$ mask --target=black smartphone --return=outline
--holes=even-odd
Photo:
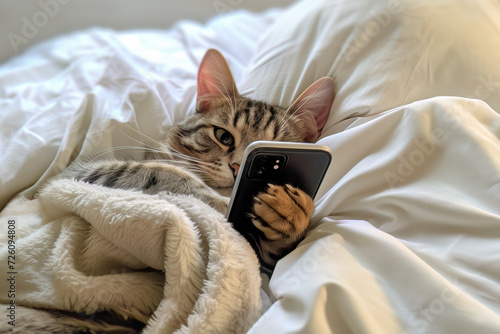
[[[314,198],[328,169],[332,158],[329,148],[320,144],[268,141],[257,141],[250,144],[245,151],[232,193],[226,217],[240,233],[244,233],[253,228],[249,215],[252,211],[253,199],[258,193],[267,190],[268,184],[281,185],[289,184],[306,192],[310,197]]]

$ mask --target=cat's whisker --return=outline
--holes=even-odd
[[[177,161],[171,162],[173,161],[168,161],[169,164],[176,165],[180,165],[187,170],[199,175],[210,175],[211,171],[209,170],[207,170],[199,166],[194,165],[191,163],[189,163],[181,161]]]
[[[117,146],[119,147],[115,147],[103,150],[97,153],[99,154],[89,159],[88,158],[87,162],[91,162],[101,158],[102,157],[107,154],[122,150],[136,150],[143,151],[144,149],[143,147],[137,146]]]
[[[284,131],[285,130],[289,127],[295,124],[296,123],[302,122],[301,121],[301,120],[297,118],[296,118],[292,121],[291,122],[290,117],[287,121],[287,123],[283,126],[282,130]]]
[[[195,168],[202,169],[200,165],[193,164],[192,162],[188,161],[177,160],[163,159],[153,159],[147,161],[156,162],[160,162],[172,164],[189,166]]]
[[[124,133],[125,136],[134,141],[145,146],[146,147],[153,149],[158,149],[158,146],[167,149],[167,145],[166,147],[161,141],[156,140],[153,138],[147,135],[142,133],[130,126],[128,127],[140,135],[144,137],[148,140],[152,142],[152,144],[149,144],[132,137]]]
[[[288,127],[288,123],[293,116],[294,115],[284,114],[286,115],[282,115],[281,119],[279,120],[278,127],[282,131]]]
[[[188,159],[199,162],[203,162],[203,160],[199,158],[195,157],[191,155],[187,155],[183,153],[172,147],[169,147],[166,149],[168,153],[174,156],[178,156],[179,157],[187,160]],[[185,138],[182,135],[176,134],[171,137],[181,139]]]
[[[195,162],[202,162],[202,160],[195,157],[189,156],[177,151],[170,147],[166,145],[160,141],[155,140],[147,135],[141,134],[149,140],[153,142],[156,146],[146,144],[145,142],[142,142],[125,134],[128,137],[133,140],[146,146],[146,147],[141,148],[145,151],[153,153],[159,153],[173,158],[170,160],[175,160],[175,158],[178,158]],[[175,137],[181,138],[180,134]]]
[[[191,156],[187,155],[172,148],[171,149],[170,147],[169,152],[172,156],[175,156],[181,159],[190,161],[198,163],[204,163],[204,161],[198,158]]]

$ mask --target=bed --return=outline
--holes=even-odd
[[[499,1],[433,0],[346,0],[317,2],[300,1],[285,8],[268,9],[258,14],[239,9],[215,17],[203,24],[185,20],[168,29],[120,31],[96,28],[74,32],[40,43],[0,65],[0,208],[20,194],[30,198],[74,159],[104,152],[113,148],[137,146],[138,132],[152,139],[162,138],[164,126],[181,120],[195,110],[197,68],[207,48],[216,48],[226,57],[241,94],[287,107],[313,81],[327,75],[335,79],[338,89],[329,118],[318,142],[332,149],[333,163],[315,200],[316,208],[308,234],[295,250],[279,261],[270,279],[262,276],[261,313],[246,329],[250,333],[500,333],[500,5]],[[1,220],[7,234],[7,215]],[[110,153],[120,157],[121,149]]]

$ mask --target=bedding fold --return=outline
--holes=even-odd
[[[81,196],[67,190],[71,183],[56,183],[34,200],[32,196],[71,161],[96,157],[136,157],[149,143],[162,137],[167,127],[195,111],[197,66],[207,48],[217,48],[227,59],[241,94],[286,107],[310,84],[327,74],[337,81],[337,95],[320,141],[333,151],[333,162],[317,197],[311,230],[297,249],[280,261],[266,288],[272,304],[248,333],[500,333],[500,273],[499,269],[500,207],[500,48],[499,1],[472,2],[467,0],[339,0],[300,1],[286,10],[253,14],[242,11],[219,16],[205,25],[183,22],[166,31],[116,31],[93,29],[42,43],[0,67],[0,209],[17,196],[1,213],[2,241],[0,251],[5,253],[9,227],[16,226],[19,239],[19,303],[79,311],[90,326],[94,311],[105,306],[148,322],[148,328],[189,332],[191,328],[220,325],[208,311],[221,292],[218,282],[230,285],[240,305],[255,297],[240,289],[256,280],[233,287],[232,278],[243,283],[247,274],[225,276],[231,265],[238,269],[243,261],[223,265],[224,270],[208,269],[213,259],[207,250],[237,241],[231,231],[227,237],[208,227],[221,218],[208,219],[203,204],[192,200],[108,190],[79,183],[72,184]],[[188,303],[182,305],[176,292],[167,290],[168,267],[179,263],[167,253],[178,252],[178,240],[167,246],[167,217],[184,223],[187,244],[194,246],[191,266],[176,268],[187,274],[192,268],[205,268],[203,272],[181,283],[193,286]],[[58,327],[57,316],[18,306],[18,320],[48,318]],[[127,292],[119,307],[102,299],[118,291]],[[229,310],[212,308],[225,317],[249,318],[243,307],[236,315]],[[149,216],[143,209],[150,202],[162,214]],[[100,208],[97,214],[86,211],[84,205],[87,200]],[[109,283],[106,295],[91,286]],[[171,318],[169,310],[179,308],[179,318]],[[135,229],[135,224],[144,221],[148,229]],[[120,210],[118,215],[105,215],[106,210]],[[134,202],[140,210],[122,208]],[[75,293],[84,293],[85,299],[76,299]],[[120,239],[133,234],[131,243]],[[69,321],[65,325],[76,326],[80,323]]]
[[[113,312],[124,319],[136,319],[147,325],[142,333],[244,333],[261,314],[259,263],[250,245],[224,219],[221,214],[200,201],[191,197],[167,195],[153,196],[131,191],[111,189],[72,180],[54,180],[47,185],[35,199],[29,200],[21,196],[13,200],[0,214],[0,220],[13,222],[15,234],[10,240],[6,224],[1,235],[2,260],[6,263],[10,259],[12,263],[11,274],[14,284],[2,279],[0,287],[4,292],[14,288],[15,294],[10,297],[2,294],[0,301],[5,305],[74,312],[90,315],[105,311]],[[46,315],[33,313],[36,318],[19,318],[15,329],[42,333],[54,328],[64,331],[88,328],[85,324],[73,325],[74,318],[64,317],[33,327]],[[108,323],[101,324],[90,321],[89,327],[102,332],[113,329]],[[9,259],[8,244],[14,245],[15,257]],[[7,332],[11,325],[2,322],[0,332]]]
[[[500,227],[500,115],[483,101],[449,97],[437,97],[416,102],[373,116],[355,118],[343,132],[322,138],[319,143],[330,147],[333,158],[332,166],[319,192],[311,229],[303,242],[291,253],[278,263],[269,284],[273,304],[248,333],[280,332],[288,333],[499,333],[500,326]]]

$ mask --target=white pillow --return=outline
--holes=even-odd
[[[332,76],[337,83],[338,91],[325,132],[334,133],[343,130],[348,122],[331,127],[349,117],[376,114],[417,100],[444,95],[470,97],[485,100],[493,109],[500,110],[500,6],[500,2],[493,0],[480,1],[456,0],[378,0],[305,1],[296,4],[278,18],[273,26],[260,41],[253,59],[240,84],[240,92],[249,96],[285,106],[290,104],[306,87],[322,76]]]

